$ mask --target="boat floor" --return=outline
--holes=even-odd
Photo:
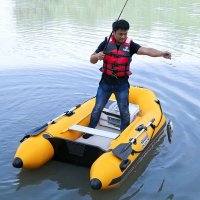
[[[107,150],[108,149],[110,145],[113,140],[113,139],[101,136],[95,135],[92,136],[87,139],[85,139],[81,136],[80,138],[76,139],[77,142],[90,145],[95,146],[97,146],[103,149],[103,150]],[[95,129],[106,131],[114,133],[116,133],[117,137],[120,133],[120,130],[118,130],[111,128],[103,126],[102,126],[98,124],[96,128]]]

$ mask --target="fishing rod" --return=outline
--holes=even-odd
[[[106,50],[111,37],[113,32],[113,30],[112,30],[106,44],[104,49],[103,52],[105,53]],[[128,1],[129,0],[126,0],[126,1],[117,19],[116,22],[119,21],[119,20],[124,9]]]

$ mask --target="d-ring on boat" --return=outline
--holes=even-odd
[[[79,105],[65,112],[55,119],[50,121],[42,126],[27,133],[21,141],[14,158],[13,167],[31,169],[40,167],[52,159],[91,167],[90,170],[90,178],[91,188],[97,190],[116,187],[136,166],[140,159],[148,148],[158,137],[163,131],[166,123],[166,119],[162,111],[160,103],[156,96],[151,90],[140,87],[130,86],[129,102],[130,102],[129,110],[132,106],[132,122],[121,134],[119,130],[120,117],[115,112],[114,114],[105,108],[103,111],[99,124],[95,129],[87,127],[90,119],[91,113],[95,103],[95,98],[90,99],[81,105]],[[112,95],[109,102],[110,106],[116,104],[114,95]],[[86,139],[82,138],[85,133],[94,135]]]

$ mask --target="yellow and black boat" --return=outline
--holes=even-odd
[[[129,126],[121,133],[116,125],[119,120],[118,116],[105,112],[104,114],[110,121],[111,127],[107,126],[98,125],[95,129],[87,127],[89,123],[92,110],[95,103],[95,97],[65,112],[55,119],[50,121],[42,126],[31,131],[24,136],[18,148],[12,165],[17,168],[23,168],[32,169],[40,167],[52,159],[90,167],[90,178],[91,188],[96,190],[116,187],[137,165],[142,156],[152,143],[163,131],[166,124],[166,119],[162,111],[160,103],[156,96],[151,90],[141,87],[130,86],[129,103],[139,106],[139,112],[136,113]],[[86,139],[83,137],[85,133],[92,134],[93,136]],[[109,100],[114,101],[116,100],[113,94]]]

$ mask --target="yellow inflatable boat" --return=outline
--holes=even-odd
[[[95,98],[90,99],[90,100],[67,111],[55,119],[50,121],[42,126],[31,131],[25,135],[18,148],[12,165],[17,168],[23,168],[32,169],[40,167],[52,159],[91,167],[90,172],[90,178],[91,188],[96,190],[116,187],[121,181],[125,179],[136,166],[150,146],[163,131],[166,123],[166,119],[162,111],[160,103],[156,96],[151,90],[144,88],[130,86],[129,102],[133,105],[134,113],[132,117],[132,121],[128,127],[121,133],[120,133],[118,125],[120,122],[120,117],[114,114],[104,110],[102,113],[102,120],[95,129],[87,127],[90,119],[91,113],[95,103]],[[93,135],[87,139],[83,137],[85,133]],[[110,99],[111,103],[116,100],[113,94]]]

